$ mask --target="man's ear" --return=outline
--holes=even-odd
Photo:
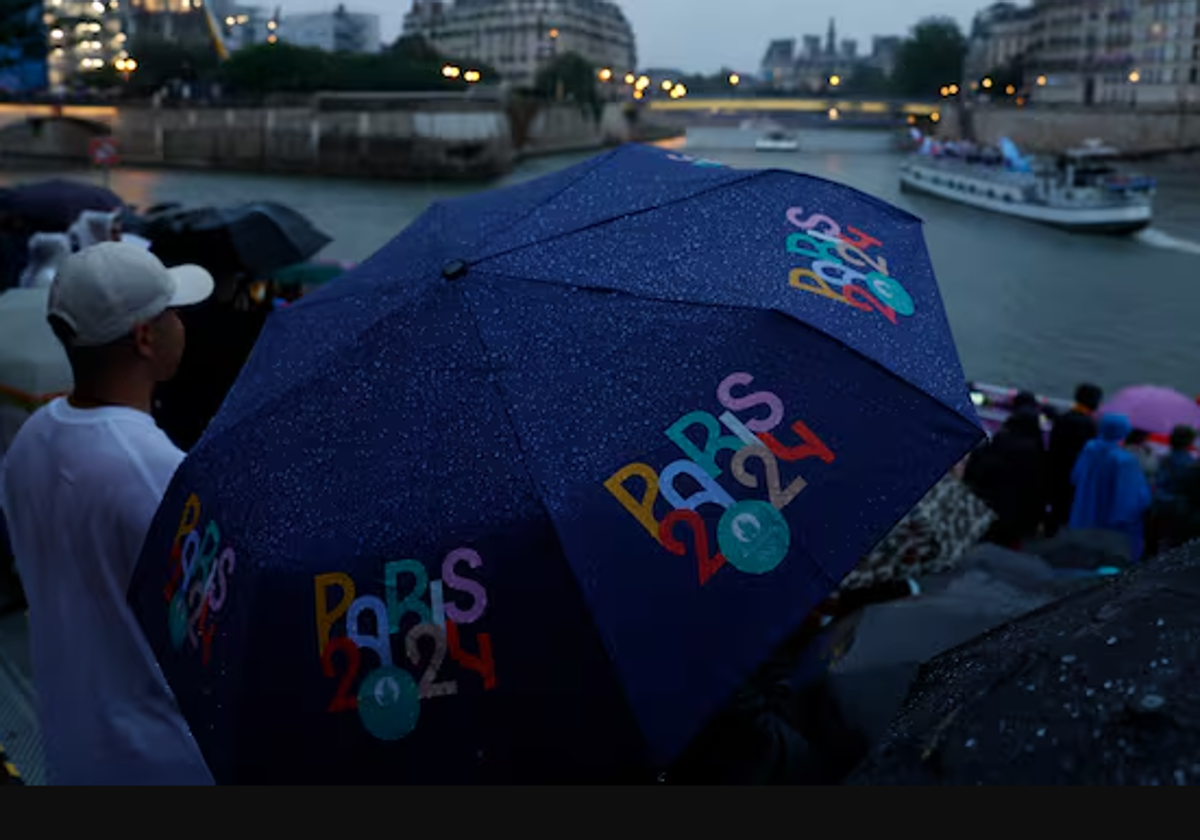
[[[135,326],[132,332],[132,336],[134,349],[138,356],[145,358],[153,357],[155,350],[155,335],[152,323],[146,322]]]

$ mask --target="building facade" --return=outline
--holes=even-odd
[[[1035,102],[1108,106],[1187,100],[1194,54],[1200,60],[1197,0],[1034,0],[1032,7],[998,2],[983,12],[977,19],[963,76],[977,84],[983,74],[1019,64],[1027,88]]]
[[[75,86],[86,79],[88,74],[112,66],[115,61],[128,57],[127,40],[122,14],[117,0],[46,0],[44,9],[47,43],[47,83],[51,90],[62,91]]]
[[[472,60],[495,68],[509,84],[518,87],[531,87],[540,69],[558,56],[573,52],[582,56],[598,68],[610,68],[619,76],[638,69],[636,42],[632,27],[619,6],[607,0],[428,0],[415,0],[404,19],[403,30],[404,36],[420,36],[442,53],[457,60]]]
[[[969,39],[967,56],[964,63],[964,74],[967,79],[981,79],[987,74],[996,72],[1022,63],[1029,58],[1033,44],[1034,28],[1037,10],[1032,6],[1021,6],[1008,2],[1000,2],[989,6],[975,17]]]
[[[1155,105],[1200,105],[1200,4],[1194,0],[1164,0],[1159,2],[1143,2],[1137,7],[1133,17],[1133,60],[1138,80],[1134,88],[1134,99],[1138,104]]]
[[[866,64],[880,71],[885,77],[890,77],[894,74],[897,64],[900,50],[904,39],[898,36],[875,36],[872,41],[872,53]]]
[[[803,36],[801,49],[796,52],[796,39],[782,39],[771,42],[760,66],[762,80],[778,91],[792,93],[822,93],[833,87],[831,80],[841,81],[851,78],[855,70],[866,62],[858,55],[858,42],[850,39],[838,41],[835,21],[831,19],[825,37],[811,34]]]
[[[382,50],[380,19],[378,15],[348,11],[344,5],[339,5],[333,12],[285,15],[279,23],[278,32],[279,40],[300,46],[313,47],[332,52],[375,53]]]

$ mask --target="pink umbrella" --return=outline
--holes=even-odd
[[[1200,429],[1200,407],[1194,399],[1172,389],[1156,386],[1143,385],[1128,388],[1121,391],[1101,407],[1100,414],[1123,414],[1128,417],[1133,427],[1151,434],[1168,435],[1176,425],[1185,425]]]

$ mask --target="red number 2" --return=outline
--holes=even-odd
[[[327,710],[332,713],[357,710],[357,697],[351,693],[354,681],[357,676],[361,663],[361,654],[356,644],[347,637],[338,637],[329,642],[322,656],[322,666],[326,676],[333,679],[336,675],[336,669],[333,658],[336,653],[341,653],[346,660],[347,668],[339,683],[337,691]]]
[[[707,533],[703,519],[693,510],[675,510],[665,517],[660,526],[660,539],[665,548],[674,554],[684,556],[687,550],[685,545],[673,536],[673,532],[676,524],[683,523],[693,532],[694,546],[698,562],[699,580],[702,587],[727,561],[720,553],[710,557]]]
[[[492,649],[490,634],[481,632],[478,636],[479,655],[475,656],[463,650],[458,627],[453,621],[446,619],[446,635],[449,652],[451,657],[464,668],[474,671],[481,676],[485,690],[493,690],[496,685],[495,666]]]

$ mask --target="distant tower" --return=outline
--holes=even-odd
[[[835,19],[831,18],[829,23],[825,51],[827,56],[832,57],[836,56],[837,52],[837,41]]]

